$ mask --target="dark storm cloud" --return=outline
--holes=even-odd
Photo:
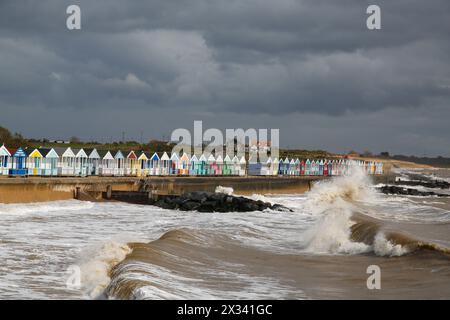
[[[2,0],[0,6],[0,108],[5,109],[4,124],[32,134],[31,120],[14,121],[14,110],[44,110],[56,121],[64,121],[64,114],[98,115],[91,136],[101,135],[107,128],[100,116],[107,112],[124,117],[132,114],[153,118],[157,115],[175,114],[182,119],[199,118],[218,113],[232,124],[233,116],[249,119],[245,127],[263,123],[263,118],[285,117],[298,118],[300,124],[302,115],[317,115],[326,121],[322,126],[340,122],[343,117],[368,124],[373,114],[389,114],[390,110],[402,110],[406,113],[422,112],[429,121],[419,134],[424,141],[438,132],[448,138],[450,130],[439,127],[439,116],[426,111],[448,107],[450,92],[449,40],[450,20],[450,2],[446,0],[359,1],[287,0],[272,1],[250,0],[217,1],[203,0],[181,1],[60,1]],[[82,30],[70,32],[65,27],[65,9],[70,4],[80,4],[82,11]],[[365,24],[367,5],[374,3],[382,7],[382,31],[368,31]],[[375,131],[383,132],[383,122],[380,117]],[[164,127],[155,120],[154,131]],[[295,123],[285,131],[295,133]],[[356,134],[352,141],[356,145],[361,144]],[[412,145],[406,152],[415,152]],[[327,144],[318,139],[315,144]]]

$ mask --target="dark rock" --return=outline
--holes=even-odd
[[[178,209],[184,211],[191,211],[196,210],[200,212],[239,212],[262,211],[268,209],[279,211],[293,211],[279,204],[274,205],[260,200],[256,201],[245,197],[238,197],[219,193],[197,192],[191,192],[178,196],[167,196],[153,203],[156,206],[167,209]]]
[[[436,193],[434,192],[425,192],[410,188],[406,188],[395,186],[383,186],[377,189],[383,192],[381,193],[388,194],[406,195],[413,196],[434,196],[443,197],[447,197],[450,195]]]
[[[442,180],[431,180],[431,179],[426,181],[418,180],[400,180],[396,181],[397,186],[398,185],[415,186],[421,186],[429,188],[450,189],[450,183],[446,181]]]

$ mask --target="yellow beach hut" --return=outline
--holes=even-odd
[[[138,159],[139,167],[137,171],[137,176],[147,176],[149,172],[149,156],[147,152],[142,151],[139,156]]]
[[[29,153],[28,156],[27,161],[28,175],[39,176],[41,175],[43,167],[43,157],[39,150],[35,149]]]

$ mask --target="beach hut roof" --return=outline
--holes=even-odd
[[[215,156],[214,158],[213,154],[210,154],[207,160],[208,162],[212,162],[216,161]]]
[[[88,156],[84,150],[85,149],[74,149],[72,150],[75,155],[76,158],[88,158]]]
[[[151,156],[150,160],[155,161],[161,160],[160,159],[157,153],[156,152]]]
[[[132,150],[127,154],[127,158],[130,159],[137,159],[136,153]]]
[[[216,159],[216,162],[219,163],[223,163],[223,159],[221,155],[219,154]]]
[[[11,156],[11,154],[7,148],[3,145],[0,148],[0,156]]]
[[[199,159],[199,161],[207,161],[207,160],[204,154],[202,154]]]
[[[291,159],[290,164],[295,164],[295,160],[293,159]]]
[[[232,161],[228,154],[227,153],[224,159],[224,161],[225,163],[230,162]]]
[[[110,151],[106,150],[99,150],[98,152],[99,154],[101,159],[106,160],[114,160],[114,158]]]
[[[299,164],[300,162],[301,161],[297,158],[295,161],[295,164]]]
[[[235,155],[232,160],[233,163],[239,163],[239,158]]]
[[[198,162],[199,161],[196,155],[195,154],[191,157],[190,161],[193,162]],[[183,156],[186,155],[185,153]]]
[[[63,157],[75,157],[75,155],[70,147],[66,148],[62,147],[56,147],[54,148],[53,148],[60,158]]]
[[[290,162],[287,156],[284,161],[284,164],[289,164]]]
[[[307,159],[306,162],[308,164],[312,163],[311,162],[310,159]]]
[[[34,149],[31,153],[30,151],[29,157],[38,158],[42,158],[43,156],[39,150],[38,149]]]
[[[244,156],[242,156],[240,160],[239,159],[240,164],[245,164],[246,162],[246,160]]]
[[[170,159],[170,160],[174,161],[178,161],[179,159],[178,154],[176,153],[172,153]]]
[[[278,158],[276,157],[275,157],[272,162],[273,163],[278,164],[279,162]]]
[[[59,158],[58,154],[56,152],[53,148],[39,148],[39,150],[43,157],[48,158]]]
[[[19,147],[18,149],[14,149],[14,151],[13,156],[16,157],[26,157],[27,155],[27,153],[23,148]]]
[[[85,151],[88,156],[88,158],[93,159],[100,159],[100,156],[96,148],[90,148],[88,149],[84,149]]]
[[[324,163],[322,159],[321,159],[319,163],[323,165],[323,163]]]
[[[123,154],[119,149],[114,156],[115,159],[123,159],[125,158]]]
[[[190,160],[188,155],[186,154],[188,153],[183,153],[182,157],[179,159],[182,161],[189,161]]]
[[[139,156],[138,159],[139,160],[149,160],[149,159],[146,152],[142,151],[141,151]]]
[[[75,157],[75,154],[71,148],[72,147],[68,147],[64,152],[62,156],[63,157]]]
[[[166,160],[170,160],[170,158],[167,153],[168,152],[164,152],[161,158],[161,160],[168,161]]]

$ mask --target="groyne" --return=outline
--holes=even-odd
[[[331,177],[313,176],[289,176],[271,177],[259,176],[237,177],[175,177],[171,176],[157,177],[153,176],[144,178],[130,177],[58,177],[54,178],[38,177],[16,178],[0,178],[0,203],[20,203],[64,200],[76,198],[93,201],[102,199],[102,194],[110,189],[117,191],[146,191],[163,194],[182,194],[187,192],[200,191],[214,192],[217,186],[233,188],[235,192],[243,195],[257,193],[263,194],[272,193],[302,193],[309,190],[315,182]],[[375,183],[387,182],[396,179],[391,175],[372,176]]]

